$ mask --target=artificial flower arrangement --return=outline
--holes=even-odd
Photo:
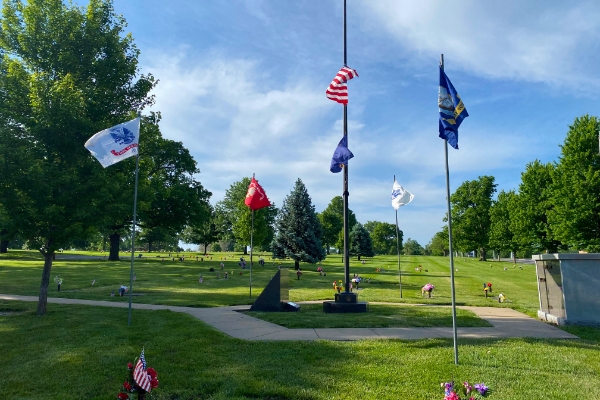
[[[146,397],[146,393],[148,393],[159,385],[157,373],[153,368],[146,368],[146,364],[144,354],[144,349],[141,354],[135,365],[130,362],[127,364],[128,376],[116,398],[122,400],[144,400]]]
[[[444,400],[478,400],[486,397],[489,392],[489,387],[482,383],[471,385],[467,382],[463,382],[463,386],[456,389],[453,381],[449,382],[445,382],[441,383],[441,387],[443,388],[444,392]]]
[[[333,288],[335,291],[336,289],[339,294],[343,288],[343,284],[342,280],[336,281],[334,279],[333,284]]]
[[[429,283],[426,284],[426,285],[422,287],[422,296],[426,293],[428,294],[428,298],[432,297],[431,296],[431,293],[434,289],[434,285]]]
[[[60,291],[61,284],[63,283],[63,279],[59,276],[57,275],[54,279],[54,281],[57,285],[58,291]]]
[[[483,284],[483,290],[485,294],[485,297],[487,297],[488,293],[492,293],[492,283],[488,282]]]

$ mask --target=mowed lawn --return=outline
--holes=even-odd
[[[46,317],[35,316],[36,303],[0,301],[0,399],[114,399],[126,376],[126,363],[134,360],[144,346],[148,365],[158,370],[160,385],[152,394],[153,399],[411,399],[443,399],[439,383],[453,378],[457,381],[484,382],[492,388],[490,399],[565,399],[594,398],[600,391],[600,329],[573,327],[566,329],[582,338],[578,340],[535,340],[531,339],[469,340],[459,338],[459,367],[453,364],[453,340],[433,339],[413,341],[385,340],[366,340],[354,342],[259,342],[233,339],[187,315],[164,311],[134,310],[132,327],[127,327],[126,309],[49,304]],[[195,261],[195,257],[184,262],[162,261],[153,254],[136,260],[135,302],[206,307],[236,304],[251,304],[278,268],[266,256],[267,266],[254,268],[252,298],[249,294],[249,273],[238,266],[239,254],[224,261],[232,279],[217,279],[221,254],[215,253],[212,261]],[[450,304],[450,285],[448,259],[439,257],[402,257],[403,295],[401,300],[395,257],[377,257],[362,264],[352,260],[351,272],[371,279],[371,283],[360,285],[360,299],[372,302]],[[514,268],[511,263],[485,262],[456,259],[456,297],[459,304],[504,307],[510,306],[534,316],[538,306],[535,271],[532,265]],[[56,261],[52,276],[60,275],[64,280],[61,292],[51,282],[49,296],[126,302],[127,298],[109,297],[122,284],[128,285],[129,260],[112,263],[96,259]],[[12,252],[0,256],[0,294],[38,295],[43,260],[35,252]],[[290,270],[290,298],[295,301],[333,299],[332,281],[344,277],[339,256],[331,256],[322,264],[327,276],[319,276],[314,265],[302,265],[304,273],[299,281]],[[493,283],[494,296],[501,292],[513,302],[500,304],[493,297],[485,299],[482,289],[484,281]],[[436,286],[432,299],[421,298],[420,287],[429,282]],[[288,259],[281,266],[292,267],[293,263]],[[197,282],[201,273],[205,283]],[[422,272],[414,271],[421,264]]]
[[[265,254],[266,265],[261,268],[256,257],[252,275],[252,297],[250,297],[250,269],[241,269],[238,264],[241,254],[215,253],[200,262],[201,255],[188,253],[184,262],[172,261],[167,254],[148,253],[135,260],[136,280],[134,284],[135,301],[143,303],[202,307],[251,304],[276,272],[279,265],[290,270],[290,301],[329,300],[334,298],[333,281],[345,278],[340,255],[330,255],[322,264],[326,277],[318,274],[316,265],[301,264],[303,274],[298,281],[291,260],[272,260]],[[359,284],[359,299],[363,301],[404,303],[451,304],[450,275],[448,257],[403,256],[401,260],[402,278],[402,299],[400,293],[397,260],[395,256],[379,256],[368,260],[363,264],[353,258],[350,265],[351,276],[357,274],[371,282]],[[515,265],[505,262],[480,262],[471,258],[457,258],[455,262],[456,301],[458,305],[488,306],[509,306],[534,316],[539,306],[534,265]],[[60,292],[51,280],[48,296],[97,300],[128,301],[118,297],[118,287],[123,284],[129,286],[130,261],[124,253],[120,262],[103,261],[104,255],[99,253],[79,253],[65,252],[54,262],[51,279],[58,275],[64,280]],[[43,264],[41,254],[31,251],[13,251],[0,255],[0,293],[38,296]],[[421,287],[430,282],[436,287],[431,299],[421,297]],[[493,283],[493,293],[486,299],[482,290],[484,281]],[[493,297],[502,292],[511,303],[500,305]],[[61,257],[73,257],[79,254],[92,258],[62,260]],[[228,280],[221,277],[226,270],[229,276]],[[202,284],[197,281],[202,274],[204,280]],[[420,272],[415,270],[419,265],[423,266]],[[221,272],[220,263],[225,265]],[[116,297],[109,297],[112,291]]]

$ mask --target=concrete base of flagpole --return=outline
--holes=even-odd
[[[358,302],[358,294],[351,292],[344,292],[335,294],[335,301],[327,301],[323,302],[323,311],[327,313],[358,313],[367,312],[367,302]]]

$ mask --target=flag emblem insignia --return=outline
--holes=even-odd
[[[138,154],[140,123],[140,118],[136,119],[111,127],[95,134],[84,145],[101,164],[105,168],[127,158]]]
[[[469,115],[460,96],[454,87],[442,68],[440,66],[440,79],[438,96],[439,118],[439,137],[446,140],[453,148],[458,149],[458,129],[464,119]]]
[[[396,180],[394,180],[392,193],[391,197],[392,205],[396,210],[400,207],[408,204],[414,199],[414,195],[407,190],[402,187]]]
[[[252,210],[257,210],[272,205],[268,199],[264,190],[257,180],[253,177],[249,186],[248,189],[245,200],[245,204]]]
[[[109,133],[115,142],[116,143],[122,145],[126,145],[132,143],[135,139],[135,134],[131,131],[125,127],[119,126],[111,129]]]

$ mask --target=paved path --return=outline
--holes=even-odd
[[[230,336],[241,339],[252,340],[328,340],[349,341],[365,339],[396,339],[409,340],[429,338],[453,338],[453,328],[347,328],[325,329],[318,328],[302,329],[290,329],[237,312],[250,309],[250,305],[210,308],[198,308],[145,304],[134,303],[132,307],[136,309],[153,310],[168,310],[187,313]],[[470,307],[462,306],[458,308],[469,310],[491,323],[494,327],[457,328],[459,338],[509,338],[520,337],[554,339],[578,339],[578,337],[548,324],[537,320],[509,308],[479,307]],[[48,298],[48,303],[63,304],[76,304],[123,308],[128,308],[128,302],[118,302],[57,298]],[[1,300],[38,301],[37,296],[0,295]]]

